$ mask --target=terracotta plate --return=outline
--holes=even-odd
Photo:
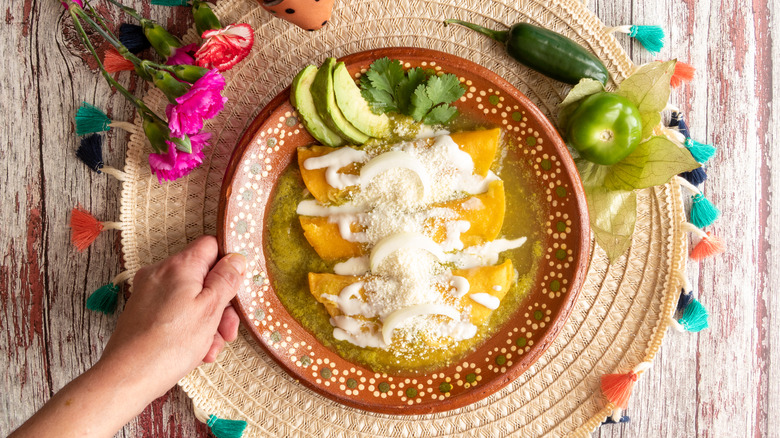
[[[497,391],[516,378],[538,359],[559,333],[573,306],[586,272],[590,241],[585,197],[575,167],[569,154],[553,126],[529,100],[509,83],[490,71],[469,61],[444,53],[418,48],[390,48],[357,53],[342,59],[354,76],[374,60],[385,56],[402,60],[406,67],[422,66],[456,74],[469,89],[463,99],[456,103],[460,110],[473,118],[501,127],[517,147],[512,150],[527,165],[546,207],[542,244],[542,260],[531,291],[508,322],[474,351],[446,368],[422,375],[384,375],[350,362],[323,346],[288,313],[278,300],[269,278],[264,247],[264,223],[277,180],[286,167],[296,158],[296,147],[315,143],[302,126],[289,100],[289,89],[282,92],[265,107],[246,132],[234,152],[223,183],[218,222],[220,248],[223,253],[240,252],[249,258],[248,273],[234,303],[245,325],[271,357],[293,377],[320,394],[349,406],[382,413],[411,414],[442,412],[475,402]]]

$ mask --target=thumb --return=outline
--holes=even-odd
[[[203,299],[207,300],[215,304],[216,308],[223,309],[231,299],[235,296],[241,280],[246,268],[246,260],[244,256],[240,254],[233,253],[226,256],[219,260],[209,272],[204,280],[202,291],[200,295]]]

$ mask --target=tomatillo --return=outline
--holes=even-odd
[[[629,100],[616,94],[607,92],[600,92],[586,98],[574,112],[570,119],[568,130],[568,139],[571,146],[586,160],[603,165],[611,165],[620,161],[634,151],[642,138],[642,122],[640,113],[636,106]]]

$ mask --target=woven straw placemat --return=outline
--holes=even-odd
[[[687,247],[681,227],[685,216],[678,186],[672,183],[640,192],[636,231],[629,253],[611,265],[598,247],[591,255],[587,279],[568,323],[544,355],[521,377],[496,394],[467,407],[439,414],[415,416],[389,416],[360,411],[329,401],[294,381],[242,330],[238,339],[226,347],[216,363],[202,366],[178,382],[193,400],[196,414],[247,420],[246,437],[328,436],[394,437],[399,436],[586,436],[612,411],[599,390],[599,377],[604,374],[628,371],[641,362],[652,360],[661,343],[677,299]],[[202,166],[184,178],[161,186],[150,172],[146,158],[150,150],[141,135],[130,135],[121,202],[122,242],[126,267],[130,272],[175,253],[200,234],[216,234],[216,216],[221,183],[232,150],[242,133],[264,105],[289,84],[297,71],[307,63],[319,63],[327,56],[340,56],[377,47],[416,46],[448,52],[485,66],[511,82],[551,117],[569,87],[534,73],[508,58],[501,47],[483,36],[459,27],[442,27],[442,18],[463,18],[494,28],[524,20],[563,33],[593,51],[603,60],[617,83],[635,68],[625,53],[596,17],[576,0],[439,0],[337,0],[331,23],[318,32],[305,32],[262,11],[253,0],[222,0],[216,10],[225,22],[249,22],[256,30],[256,42],[252,55],[227,74],[228,83],[225,92],[230,101],[219,117],[206,125],[214,135]],[[155,88],[144,98],[153,108],[162,109],[166,100]],[[186,37],[194,41],[194,30]]]

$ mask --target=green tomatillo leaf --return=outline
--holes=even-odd
[[[594,232],[597,244],[605,251],[609,259],[613,261],[623,254],[630,245],[637,218],[637,206],[636,193],[632,191],[614,191],[598,186],[585,187],[591,226]]]
[[[643,118],[643,130],[644,138],[649,137],[653,129],[660,121],[660,116],[650,116],[650,114],[657,114],[664,110],[668,102],[671,91],[670,81],[675,69],[676,59],[665,62],[651,62],[640,67],[637,71],[620,83],[617,93],[633,102],[637,107]]]
[[[611,166],[609,172],[604,181],[604,187],[610,190],[630,190],[646,188],[667,183],[672,177],[680,173],[692,170],[701,166],[686,149],[680,147],[665,137],[657,136],[639,144],[635,150],[623,160]]]
[[[578,108],[580,103],[586,98],[594,94],[604,91],[603,85],[598,81],[586,78],[581,80],[577,85],[573,87],[566,97],[559,106],[558,119],[558,125],[561,132],[567,131],[568,120],[572,113]]]

